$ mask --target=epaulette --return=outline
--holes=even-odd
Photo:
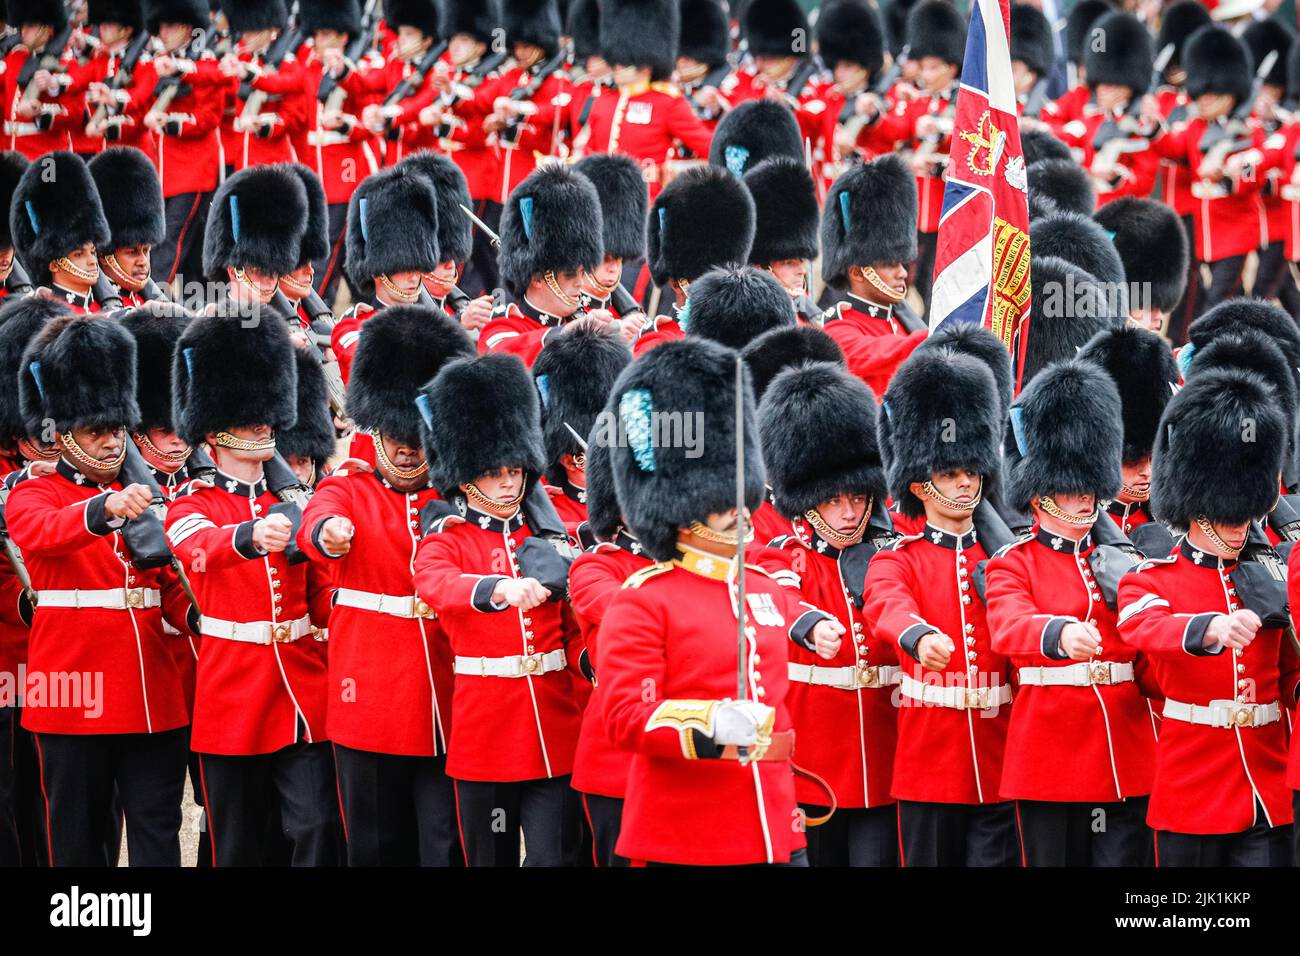
[[[1033,535],[1024,535],[1005,545],[996,551],[993,557],[999,557],[1007,553],[1012,549],[1033,539]]]
[[[1173,554],[1165,558],[1149,558],[1135,566],[1131,570],[1136,572],[1140,572],[1157,566],[1171,564],[1177,560],[1177,554]]]
[[[902,536],[890,546],[890,550],[896,551],[900,550],[906,545],[913,542],[918,541],[923,539],[925,535],[918,534]]]
[[[672,83],[661,81],[655,81],[650,84],[650,89],[676,99],[684,94]]]
[[[637,589],[647,581],[672,569],[672,565],[668,563],[656,563],[633,572],[625,581],[622,586],[623,589]]]

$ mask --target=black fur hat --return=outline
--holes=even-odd
[[[359,431],[375,430],[407,443],[421,440],[421,424],[415,401],[420,389],[434,378],[448,361],[474,356],[473,342],[457,322],[442,312],[418,305],[400,305],[386,308],[366,321],[353,362],[347,390],[347,411]]]
[[[288,24],[288,11],[284,0],[221,0],[221,6],[232,31],[240,33],[274,29],[283,30]]]
[[[741,349],[763,333],[776,328],[796,325],[793,302],[789,294],[774,276],[763,270],[748,266],[716,268],[691,283],[685,321],[679,316],[688,336],[706,338],[735,349]]]
[[[192,318],[188,313],[178,307],[168,315],[159,315],[156,311],[142,308],[133,309],[120,317],[119,322],[135,339],[137,359],[137,399],[140,411],[140,430],[155,428],[173,431],[173,364],[177,344]]]
[[[1256,300],[1240,298],[1228,300],[1214,307],[1192,322],[1188,329],[1188,337],[1194,351],[1187,353],[1186,346],[1180,356],[1205,348],[1215,339],[1224,334],[1244,328],[1254,329],[1281,348],[1292,370],[1300,368],[1300,334],[1294,320],[1283,310],[1275,305]]]
[[[594,269],[603,262],[602,217],[599,197],[592,182],[566,165],[548,164],[535,170],[510,193],[501,217],[499,259],[500,275],[508,291],[517,298],[522,297],[531,279],[549,270]]]
[[[559,461],[564,454],[579,455],[585,450],[574,434],[587,438],[596,423],[597,417],[606,404],[615,381],[631,359],[630,350],[618,335],[608,330],[592,327],[579,327],[551,337],[531,368],[540,399],[543,436],[546,455],[546,474],[557,481],[564,473]]]
[[[731,47],[730,28],[727,12],[717,0],[680,0],[681,31],[678,52],[679,58],[688,58],[711,68],[721,66],[726,60]]]
[[[1099,84],[1112,84],[1130,88],[1138,97],[1148,91],[1154,64],[1154,53],[1149,31],[1137,18],[1125,12],[1115,11],[1097,19],[1092,25],[1091,32],[1103,42],[1090,43],[1084,54],[1087,84],[1094,88]]]
[[[43,155],[38,162],[31,163],[23,173],[14,192],[9,213],[10,227],[16,251],[34,282],[44,282],[49,263],[90,242],[99,250],[106,250],[111,235],[95,184],[83,160],[72,152],[60,151]]]
[[[954,6],[946,0],[921,0],[912,9],[908,16],[906,30],[912,60],[918,61],[927,56],[933,56],[947,63],[954,64],[960,69],[963,63],[968,22]]]
[[[603,541],[611,541],[623,524],[622,513],[616,494],[609,444],[599,440],[605,429],[604,421],[613,421],[617,419],[617,406],[606,406],[588,438],[585,472],[586,487],[587,525],[594,536]]]
[[[1071,262],[1090,274],[1107,289],[1114,288],[1121,314],[1127,314],[1127,294],[1126,277],[1121,257],[1107,231],[1089,216],[1066,212],[1061,212],[1054,215],[1040,217],[1032,222],[1030,227],[1031,247],[1034,258],[1051,256]]]
[[[469,259],[473,242],[472,224],[460,206],[473,209],[474,205],[464,174],[456,164],[446,156],[426,149],[407,155],[398,167],[409,167],[432,183],[437,202],[437,246],[441,260],[463,263]]]
[[[1066,48],[1069,61],[1082,65],[1093,35],[1091,30],[1096,22],[1115,8],[1103,0],[1080,0],[1071,10],[1067,18],[1066,30]]]
[[[1060,258],[1033,254],[1032,269],[1035,292],[1031,304],[1030,328],[1022,373],[1022,387],[1028,384],[1037,373],[1051,363],[1070,358],[1098,332],[1123,326],[1127,315],[1087,271]]]
[[[1053,30],[1046,16],[1037,8],[1027,3],[1017,2],[1010,6],[1010,59],[1023,61],[1027,69],[1035,73],[1040,79],[1044,79],[1051,71],[1055,61]]]
[[[1096,207],[1095,188],[1087,171],[1072,159],[1046,159],[1027,166],[1027,178],[1031,218],[1049,216],[1058,212],[1070,212],[1086,216],[1091,215]]]
[[[638,164],[628,155],[595,153],[576,163],[574,169],[592,181],[599,198],[602,216],[602,234],[604,254],[630,262],[643,258],[645,254],[646,223],[648,200],[648,188]]]
[[[306,36],[310,36],[319,30],[332,30],[346,34],[350,37],[358,35],[361,29],[361,8],[359,0],[299,0],[299,22]]]
[[[610,65],[650,68],[653,80],[669,80],[675,68],[681,24],[678,0],[602,0],[599,21],[600,56]]]
[[[540,47],[548,57],[556,52],[562,32],[562,21],[560,12],[555,0],[503,0],[502,21],[508,42],[512,44],[521,42]]]
[[[820,212],[815,185],[811,176],[801,161],[786,156],[774,156],[750,168],[742,177],[754,200],[756,215],[755,235],[749,258],[751,262],[761,265],[788,259],[814,260],[817,256]]]
[[[917,257],[917,189],[914,176],[899,157],[889,154],[851,168],[836,179],[827,196],[821,220],[822,277],[828,284],[841,289],[847,287],[847,272],[850,267],[878,263],[911,262]]]
[[[373,292],[374,277],[407,271],[432,272],[442,260],[437,242],[439,223],[436,193],[428,179],[408,167],[391,167],[369,176],[360,183],[349,202],[346,233],[346,271],[353,283],[366,294]]]
[[[1176,529],[1186,529],[1201,515],[1213,522],[1237,523],[1262,517],[1272,509],[1278,495],[1283,449],[1286,443],[1286,424],[1270,385],[1260,377],[1246,371],[1226,369],[1206,372],[1189,381],[1169,403],[1160,422],[1153,460],[1151,503],[1154,517]],[[1246,422],[1252,423],[1253,442],[1242,439]]]
[[[1120,488],[1122,457],[1121,398],[1111,378],[1094,363],[1069,359],[1049,365],[1026,387],[1010,410],[1013,441],[1007,445],[1006,482],[1006,502],[1016,509],[1029,510],[1031,503],[1041,496],[1094,493],[1099,499],[1112,499]]]
[[[28,430],[31,422],[22,411],[19,388],[20,372],[26,369],[23,359],[33,338],[52,320],[74,314],[66,303],[47,294],[6,298],[0,306],[0,443],[9,444],[34,434]],[[43,416],[37,416],[37,435],[43,430],[40,420]]]
[[[383,7],[385,19],[392,30],[396,31],[402,25],[416,27],[425,37],[439,38],[439,17],[435,0],[385,0]]]
[[[1005,419],[1014,394],[1014,381],[1010,351],[995,332],[979,324],[950,322],[943,325],[921,343],[921,349],[946,348],[978,359],[989,368],[994,380],[999,401],[999,419]]]
[[[156,168],[145,153],[135,147],[112,147],[95,155],[88,163],[88,169],[96,185],[100,201],[111,235],[101,253],[110,253],[114,250],[139,245],[157,246],[165,240],[166,232],[162,187]]]
[[[786,369],[770,383],[759,409],[759,427],[768,479],[777,511],[789,518],[796,518],[841,494],[870,494],[883,509],[887,492],[884,471],[877,438],[877,404],[869,388],[844,368],[824,362]]]
[[[458,493],[458,487],[503,467],[522,467],[527,474],[527,487],[531,487],[544,471],[545,461],[537,391],[523,363],[513,355],[500,353],[451,360],[421,392],[428,412],[424,436],[432,483],[446,498]]]
[[[499,0],[438,0],[438,35],[445,39],[461,34],[468,35],[485,44],[493,40],[493,31],[501,25],[502,18]]]
[[[328,206],[322,182],[314,170],[301,163],[288,164],[288,168],[294,172],[302,183],[307,201],[307,214],[303,237],[299,249],[299,264],[321,260],[330,252],[330,241],[328,215]]]
[[[1181,220],[1169,206],[1153,200],[1133,197],[1122,197],[1102,206],[1092,217],[1113,236],[1112,241],[1121,259],[1131,296],[1136,294],[1141,301],[1148,296],[1152,306],[1165,312],[1171,312],[1184,294],[1188,275],[1188,242]]]
[[[49,25],[57,32],[65,26],[68,20],[68,13],[64,0],[6,0],[6,21],[8,25],[18,28],[27,23]]]
[[[15,151],[0,152],[0,210],[9,210],[12,204],[12,199],[21,178],[28,165],[28,161],[22,154]],[[0,250],[12,248],[14,244],[9,217],[3,214],[0,218]]]
[[[294,348],[294,355],[297,379],[296,402],[296,422],[292,427],[279,429],[276,435],[276,450],[286,458],[300,456],[312,459],[318,470],[335,453],[337,440],[329,402],[329,395],[321,363],[305,348]]]
[[[982,361],[946,348],[915,351],[899,368],[885,394],[881,421],[890,420],[888,432],[881,431],[880,441],[889,443],[887,474],[890,492],[903,515],[919,518],[925,511],[921,501],[910,491],[910,483],[929,481],[934,472],[957,468],[968,468],[982,475],[982,496],[993,497],[997,494],[1004,424],[999,416],[1000,405],[993,376]]]
[[[770,330],[755,338],[743,348],[742,353],[749,368],[751,381],[757,399],[761,400],[771,382],[784,370],[807,363],[824,362],[846,367],[845,359],[838,343],[821,329],[805,325],[783,326]]]
[[[1027,167],[1048,159],[1061,159],[1074,161],[1069,146],[1048,130],[1026,129],[1021,131],[1022,150]]]
[[[141,418],[136,396],[136,345],[131,335],[114,321],[78,315],[64,315],[48,322],[33,336],[24,354],[18,380],[20,407],[30,435],[42,434],[47,423],[58,433],[80,427],[135,427]]]
[[[1187,39],[1199,28],[1212,23],[1212,19],[1205,5],[1197,0],[1178,0],[1163,11],[1160,28],[1155,43],[1157,53],[1172,43],[1175,47],[1172,57],[1166,67],[1166,77],[1183,64],[1183,54]]]
[[[294,427],[297,409],[297,370],[286,321],[265,311],[259,322],[251,324],[237,318],[205,315],[192,320],[178,342],[173,361],[173,419],[178,436],[191,446],[201,443],[206,435],[237,427],[266,424],[278,431]]]
[[[874,6],[857,0],[834,0],[822,6],[815,30],[819,53],[826,67],[833,71],[841,61],[861,65],[874,78],[881,69],[884,61],[884,33],[880,18]]]
[[[743,176],[745,172],[769,157],[783,155],[802,162],[804,157],[803,139],[797,120],[789,106],[768,99],[753,99],[742,102],[724,115],[715,129],[709,152],[709,164],[729,170],[735,176]]]
[[[803,9],[796,0],[749,0],[739,15],[742,36],[746,41],[750,56],[805,56],[809,46],[810,36],[807,17]]]
[[[199,28],[208,28],[211,18],[211,9],[208,3],[203,0],[145,0],[145,23],[147,31],[157,36],[161,23],[177,23]]]
[[[299,252],[307,226],[308,206],[306,191],[299,177],[287,165],[249,166],[228,178],[216,191],[209,211],[203,246],[203,269],[210,281],[226,280],[226,267],[254,268],[273,276],[287,275],[299,266]]]
[[[1252,61],[1256,70],[1270,52],[1277,51],[1277,59],[1264,80],[1264,84],[1281,87],[1286,87],[1286,66],[1290,50],[1294,43],[1293,33],[1276,20],[1272,19],[1252,21],[1246,28],[1241,36],[1251,54]]]
[[[1253,70],[1249,51],[1243,42],[1225,30],[1213,25],[1200,28],[1188,38],[1183,54],[1183,64],[1187,74],[1185,86],[1188,95],[1194,100],[1203,94],[1227,94],[1239,102],[1250,96]]]
[[[609,407],[617,410],[618,435],[609,427],[598,439],[609,444],[618,501],[631,531],[638,537],[650,557],[664,562],[677,555],[677,530],[736,507],[736,352],[712,341],[690,338],[661,344],[630,365],[616,383]],[[744,435],[744,499],[751,512],[763,501],[765,478],[751,390],[745,386],[741,411]]]
[[[907,42],[907,17],[916,4],[916,0],[891,0],[885,6],[883,12],[883,18],[886,29],[886,36],[889,50],[896,59]]]
[[[1156,334],[1138,327],[1125,324],[1096,334],[1078,354],[1080,359],[1093,362],[1107,372],[1115,383],[1122,402],[1123,434],[1122,462],[1133,463],[1152,455],[1159,420],[1179,381],[1180,376],[1168,344]]]
[[[657,196],[649,213],[647,229],[647,248],[648,264],[654,281],[661,286],[671,278],[693,280],[714,267],[748,263],[755,229],[755,211],[752,197],[739,178],[715,166],[691,168],[672,180]]]
[[[601,56],[600,39],[600,7],[599,0],[574,0],[565,16],[565,32],[573,41],[573,62],[577,65],[582,65],[593,56]]]
[[[92,27],[105,23],[115,23],[140,31],[143,27],[143,10],[140,0],[88,0],[86,23]]]

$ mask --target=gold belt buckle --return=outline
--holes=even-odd
[[[964,690],[964,709],[978,709],[982,710],[988,708],[988,687],[975,688],[967,687]]]
[[[1255,705],[1247,705],[1235,706],[1231,713],[1231,722],[1238,727],[1245,727],[1253,725],[1255,717]]]
[[[284,643],[289,641],[291,634],[291,627],[287,624],[277,624],[272,626],[271,635],[273,643]]]
[[[418,598],[413,602],[413,615],[418,618],[434,618],[436,615],[433,610],[426,602]]]
[[[524,674],[535,674],[540,673],[542,666],[541,654],[534,654],[532,655],[527,655],[522,658],[522,670]]]
[[[858,665],[856,676],[858,686],[864,688],[878,688],[880,685],[880,678],[879,667],[876,665],[868,665],[864,663]]]
[[[129,608],[144,608],[144,592],[142,588],[126,588],[125,604]]]
[[[1089,675],[1089,683],[1096,685],[1110,685],[1112,682],[1112,672],[1109,663],[1095,663],[1090,666]]]

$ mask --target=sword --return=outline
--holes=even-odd
[[[588,444],[586,440],[566,421],[562,423],[564,426],[578,443],[585,453],[588,449]]]
[[[457,204],[476,227],[480,229],[488,238],[493,248],[499,248],[500,244],[500,237],[484,222],[479,218],[469,209],[462,204]]]

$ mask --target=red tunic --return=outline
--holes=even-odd
[[[865,382],[880,403],[895,371],[927,337],[927,331],[906,332],[892,315],[892,309],[849,295],[848,299],[835,305],[836,315],[829,316],[824,330],[837,342],[844,354],[850,371]]]
[[[898,99],[894,106],[873,124],[865,127],[859,138],[859,144],[868,152],[873,154],[893,151],[896,143],[917,141],[916,127],[919,120],[927,115],[940,116],[951,113],[951,104],[956,92],[955,86],[942,94],[920,95],[910,100]],[[918,233],[936,233],[938,229],[946,180],[941,176],[923,175],[916,177],[918,193]],[[934,147],[934,155],[940,159],[949,153],[951,136],[941,135]]]
[[[19,43],[6,55],[3,62],[4,128],[5,149],[18,151],[32,161],[45,153],[73,148],[71,131],[84,117],[84,99],[68,85],[55,94],[41,93],[38,98],[42,111],[48,118],[43,120],[43,128],[36,123],[39,116],[29,119],[18,117],[16,110],[24,92],[17,84],[17,78],[32,53]],[[61,67],[71,78],[76,67],[74,56],[70,48],[64,50],[61,56]]]
[[[525,300],[518,303],[510,303],[494,311],[493,318],[481,329],[478,341],[478,350],[481,354],[489,352],[504,352],[518,356],[530,368],[544,346],[546,337],[562,327],[566,320],[536,309]]]
[[[292,162],[298,158],[289,133],[301,130],[305,122],[302,68],[291,53],[286,55],[278,69],[267,70],[251,81],[251,88],[267,95],[260,113],[276,115],[276,121],[260,135],[254,130],[235,130],[234,122],[245,108],[245,101],[239,99],[238,94],[241,83],[237,78],[231,78],[226,93],[226,105],[220,130],[226,164],[240,170],[248,166]],[[239,60],[261,65],[261,56],[240,53]]]
[[[379,168],[373,136],[358,120],[369,100],[365,68],[352,70],[337,85],[346,94],[340,112],[357,118],[357,122],[346,128],[330,130],[321,127],[320,118],[325,106],[317,99],[324,71],[314,49],[310,49],[303,56],[300,73],[302,84],[304,129],[294,148],[300,160],[315,171],[322,181],[328,204],[347,203],[359,182]]]
[[[211,54],[205,53],[192,62],[194,70],[182,77],[181,90],[166,109],[175,123],[164,128],[156,140],[155,164],[158,168],[165,198],[189,193],[215,190],[221,171],[221,147],[218,132],[228,80]],[[132,100],[127,109],[147,114],[155,102],[154,91],[159,80],[153,60],[138,65],[136,80],[132,86]]]
[[[500,171],[496,192],[490,198],[504,205],[510,192],[536,168],[538,157],[553,155],[559,145],[558,136],[564,129],[563,116],[572,97],[569,81],[558,71],[547,77],[531,100],[537,109],[521,120],[514,143],[503,143],[499,134],[488,134],[487,142],[498,159]],[[534,80],[534,72],[516,66],[497,77],[483,82],[475,92],[475,112],[484,119],[492,113],[495,100],[508,97],[517,87],[525,87]]]
[[[546,484],[544,487],[547,494],[564,524],[566,531],[572,540],[576,541],[578,527],[587,520],[586,490],[570,485],[566,480],[561,487]]]

